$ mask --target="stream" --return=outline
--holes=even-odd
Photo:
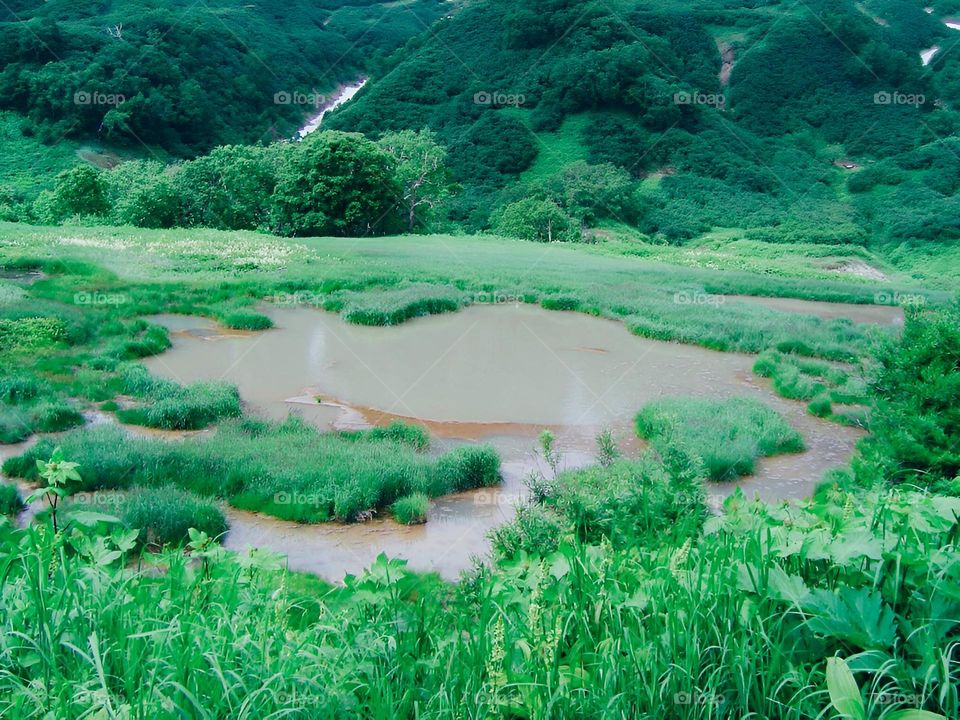
[[[343,85],[338,88],[336,95],[313,115],[309,117],[305,124],[300,129],[294,139],[301,140],[311,133],[319,129],[323,119],[326,114],[347,102],[355,96],[364,86],[367,82],[369,78],[363,78],[351,84]]]

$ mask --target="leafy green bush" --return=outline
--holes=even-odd
[[[877,357],[878,368],[871,388],[875,398],[875,407],[870,424],[872,433],[863,443],[863,457],[857,464],[858,476],[865,482],[884,480],[896,483],[912,483],[924,486],[951,488],[951,482],[960,475],[960,307],[955,305],[940,312],[908,311],[904,332],[900,341],[881,348]]]
[[[192,528],[204,532],[211,537],[218,538],[227,531],[227,523],[224,514],[215,503],[197,497],[188,492],[172,487],[159,487],[147,489],[137,489],[127,494],[122,501],[120,517],[128,527],[141,530],[140,541],[148,545],[183,544],[188,538],[188,530]]]
[[[663,452],[672,444],[679,443],[701,458],[704,464],[706,475],[712,480],[726,480],[753,473],[755,460],[759,457],[781,453],[800,452],[805,448],[802,437],[775,411],[759,401],[751,398],[739,397],[719,401],[684,398],[665,399],[648,404],[641,410],[636,419],[637,432],[641,437],[650,440],[657,449]]]
[[[390,510],[398,522],[405,525],[422,524],[426,522],[430,504],[428,496],[422,493],[415,493],[399,499],[390,506]]]
[[[534,198],[526,198],[506,206],[493,215],[491,221],[492,231],[503,236],[538,242],[577,241],[581,239],[580,223],[573,217],[569,215],[553,201]]]

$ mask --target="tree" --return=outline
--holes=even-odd
[[[627,171],[608,163],[592,165],[582,160],[566,166],[559,174],[548,179],[545,184],[548,196],[573,216],[582,217],[588,224],[601,217],[612,218],[624,221],[633,221],[636,215],[634,199],[636,184]]]
[[[278,233],[292,235],[322,235],[359,236],[385,233],[390,229],[393,212],[402,200],[402,193],[395,176],[396,162],[388,153],[358,133],[331,131],[312,134],[291,152],[289,161],[280,168],[278,182],[273,198],[273,224]]]
[[[179,166],[167,166],[157,161],[134,160],[121,163],[107,174],[108,196],[111,207],[109,218],[111,224],[155,228],[165,228],[177,225],[181,214],[181,199],[171,180]]]
[[[565,213],[557,204],[550,200],[534,198],[526,198],[508,205],[496,213],[491,221],[494,232],[502,235],[540,242],[569,241],[578,241],[581,236],[579,224],[575,219]]]
[[[105,215],[109,210],[109,202],[107,192],[107,184],[103,172],[89,165],[79,165],[56,175],[53,192],[41,194],[37,201],[38,215],[44,222],[57,222],[71,216],[94,216]]]
[[[213,149],[209,154],[183,164],[174,177],[173,183],[180,196],[182,209],[181,224],[233,230],[256,229],[267,223],[270,209],[270,199],[277,182],[277,175],[269,149],[253,146],[224,146]]]
[[[418,223],[423,224],[426,216],[440,201],[449,196],[454,186],[445,164],[447,153],[446,149],[437,142],[435,133],[427,129],[418,132],[407,130],[385,133],[377,144],[392,156],[396,163],[396,178],[401,188],[406,211],[407,230],[412,233]]]

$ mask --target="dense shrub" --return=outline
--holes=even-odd
[[[859,474],[864,481],[886,479],[892,482],[947,488],[960,474],[960,309],[955,305],[941,312],[908,311],[902,339],[881,349],[877,358],[878,366],[871,388],[877,404],[871,418],[871,435],[864,443],[864,459],[858,465]]]

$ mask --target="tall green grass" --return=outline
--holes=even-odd
[[[345,438],[336,433],[322,433],[302,421],[292,419],[278,425],[247,420],[224,423],[212,437],[179,442],[130,437],[116,427],[98,427],[72,433],[56,440],[66,454],[83,467],[84,490],[119,489],[173,485],[198,494],[226,498],[235,506],[302,522],[353,521],[415,492],[435,496],[473,487],[497,484],[500,480],[500,458],[489,446],[472,446],[455,450],[436,458],[418,452],[407,443],[375,432],[362,437]],[[35,461],[50,455],[54,443],[44,439],[21,456],[7,460],[3,467],[6,474],[33,479],[36,475]]]
[[[950,719],[960,714],[956,583],[958,506],[935,496],[881,491],[776,509],[735,497],[700,535],[673,543],[622,547],[565,540],[545,558],[516,555],[450,586],[382,558],[338,589],[325,589],[273,569],[276,561],[262,552],[236,558],[201,543],[188,556],[172,552],[144,557],[142,571],[125,569],[131,553],[109,535],[101,541],[107,555],[37,528],[23,531],[0,525],[0,715],[22,718],[103,716],[141,718],[206,717],[469,718],[669,717],[679,720],[770,718],[801,720],[832,716],[826,685],[827,658],[847,658],[869,718],[889,718],[896,709],[921,708]]]
[[[216,504],[174,487],[158,487],[135,490],[124,497],[120,504],[120,517],[127,527],[140,530],[139,542],[151,546],[161,546],[171,544],[185,544],[189,538],[188,529],[194,528],[216,539],[227,531],[227,523],[224,514]]]
[[[674,398],[657,401],[644,407],[636,417],[637,432],[643,438],[650,440],[658,450],[665,452],[675,445],[685,448],[702,459],[706,476],[713,481],[728,480],[753,473],[757,458],[776,454],[799,452],[805,449],[803,438],[784,419],[768,406],[755,399],[739,397],[722,400],[705,400],[690,398]]]

